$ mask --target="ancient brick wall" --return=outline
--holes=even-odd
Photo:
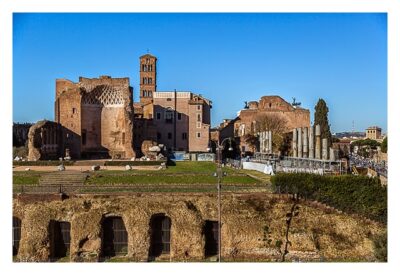
[[[88,195],[81,195],[61,201],[27,203],[14,198],[13,203],[13,215],[22,220],[21,240],[17,260],[22,261],[48,261],[51,248],[49,226],[51,220],[71,222],[70,261],[99,261],[102,251],[102,222],[105,217],[113,216],[122,217],[128,236],[128,244],[127,257],[133,261],[145,261],[149,260],[150,234],[150,220],[153,215],[163,213],[171,219],[171,253],[162,256],[165,260],[178,261],[204,260],[205,256],[205,238],[204,231],[205,221],[218,221],[217,196],[209,194],[154,194]],[[289,248],[288,260],[317,261],[323,259],[327,261],[344,260],[375,261],[372,238],[384,232],[384,226],[374,222],[340,213],[334,210],[304,202],[300,204],[300,215],[293,219],[289,237],[292,244]],[[229,261],[240,260],[253,261],[257,260],[274,261],[279,260],[279,252],[275,246],[276,240],[284,240],[285,228],[285,217],[292,204],[288,198],[262,193],[256,194],[222,194],[222,225],[221,234],[222,258]],[[271,245],[263,240],[266,225],[272,240]]]
[[[133,121],[132,90],[129,85],[129,78],[112,78],[108,76],[102,76],[99,78],[88,78],[80,77],[78,84],[67,80],[57,80],[56,89],[56,119],[63,127],[63,144],[65,148],[69,148],[73,158],[80,158],[80,155],[97,157],[102,154],[107,154],[112,157],[123,158],[131,158],[135,156],[133,148]]]

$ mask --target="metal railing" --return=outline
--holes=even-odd
[[[217,190],[215,183],[211,183],[209,184],[162,184],[156,185],[152,184],[108,185],[61,185],[63,184],[55,185],[15,185],[13,188],[13,193],[15,194],[19,193],[24,194],[57,194],[55,193],[72,194],[109,193],[130,193],[153,192],[216,192]],[[267,188],[266,184],[224,184],[221,189],[226,192],[255,191],[262,191]]]

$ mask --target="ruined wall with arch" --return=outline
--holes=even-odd
[[[21,236],[18,253],[16,257],[16,261],[49,261],[51,249],[49,226],[50,220],[70,222],[70,261],[87,261],[94,262],[104,260],[102,249],[104,239],[102,223],[106,217],[121,217],[127,232],[127,252],[122,256],[131,261],[150,261],[154,260],[171,261],[206,261],[206,221],[218,221],[217,196],[210,194],[130,194],[128,195],[78,195],[63,200],[39,201],[25,200],[22,194],[13,199],[13,215],[21,220]],[[287,259],[292,260],[311,261],[343,259],[347,258],[368,261],[374,261],[372,236],[383,232],[384,226],[371,221],[350,216],[330,209],[326,209],[302,203],[299,218],[293,220],[290,236],[292,244]],[[266,225],[270,229],[272,240],[283,239],[285,228],[285,215],[292,205],[287,198],[268,194],[227,194],[222,196],[222,259],[230,261],[242,260],[253,261],[276,261],[279,257],[279,253],[274,244],[268,245],[263,240]],[[151,232],[151,218],[159,213],[171,218],[170,237],[170,252],[162,254],[155,259],[150,258]]]

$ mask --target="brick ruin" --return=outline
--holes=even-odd
[[[217,248],[214,225],[218,222],[217,197],[211,194],[145,194],[141,194],[99,195],[76,195],[67,199],[53,196],[50,201],[35,201],[18,194],[13,201],[14,238],[13,247],[16,261],[39,262],[53,261],[65,256],[68,261],[101,261],[110,256],[121,256],[130,261],[203,261],[212,256],[216,256]],[[288,261],[336,261],[346,259],[361,261],[375,261],[374,251],[372,238],[385,230],[384,225],[339,212],[333,209],[303,201],[300,205],[300,214],[293,221],[289,236],[292,243],[287,256]],[[221,254],[224,261],[277,261],[281,258],[275,244],[275,240],[284,240],[285,230],[285,215],[290,209],[292,203],[288,198],[270,194],[226,194],[222,196]],[[264,241],[266,225],[273,241],[269,244]],[[166,232],[161,240],[157,236],[161,231]],[[114,234],[118,234],[118,239],[109,238]],[[110,222],[115,230],[110,232]]]
[[[206,152],[209,145],[209,137],[211,101],[199,95],[189,92],[163,92],[157,91],[156,78],[156,66],[157,58],[149,54],[140,57],[140,102],[133,102],[133,89],[130,85],[129,78],[113,78],[109,76],[101,76],[97,78],[90,78],[80,77],[76,83],[66,79],[56,79],[55,108],[55,122],[59,125],[58,130],[57,149],[58,157],[64,157],[69,156],[73,159],[88,158],[110,158],[130,159],[142,156],[145,152],[141,151],[143,142],[154,142],[165,145],[169,151]],[[29,160],[35,160],[50,159],[45,149],[40,147],[28,147],[31,151]],[[40,128],[42,124],[38,123],[35,128]]]
[[[63,147],[69,149],[72,158],[89,157],[97,157],[130,158],[135,157],[135,153],[133,149],[133,114],[132,89],[129,84],[129,78],[112,78],[108,76],[100,76],[102,77],[92,79],[80,77],[78,83],[74,83],[68,80],[62,79],[56,80],[55,120],[62,126]]]

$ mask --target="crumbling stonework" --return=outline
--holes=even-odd
[[[60,131],[59,130],[60,128],[58,124],[51,121],[43,120],[39,121],[30,127],[28,134],[28,160],[33,161],[47,159],[57,159],[60,153],[59,141],[60,139],[59,135]]]
[[[298,106],[293,106],[289,103],[279,96],[262,96],[259,102],[253,101],[249,102],[247,108],[240,110],[239,114],[234,123],[234,127],[235,137],[240,137],[240,148],[242,152],[250,151],[250,146],[245,141],[243,137],[247,134],[256,134],[255,130],[258,118],[270,115],[283,119],[286,123],[286,132],[291,132],[294,128],[305,127],[310,127],[310,110],[302,108]]]
[[[129,78],[112,78],[108,76],[102,76],[99,78],[88,78],[80,77],[78,83],[63,79],[57,79],[56,84],[56,94],[55,113],[56,121],[63,126],[63,151],[69,148],[72,158],[89,157],[95,157],[130,158],[135,157],[135,153],[133,149],[133,114],[132,89],[129,84]]]
[[[169,255],[162,255],[161,259],[175,261],[193,261],[204,260],[205,237],[203,233],[205,220],[218,221],[217,200],[216,195],[198,194],[132,194],[128,195],[81,195],[60,201],[30,203],[26,204],[15,198],[13,202],[13,214],[22,220],[22,232],[18,257],[18,261],[48,261],[50,251],[49,232],[49,220],[66,221],[71,223],[70,261],[98,261],[101,256],[102,232],[101,222],[106,216],[122,216],[128,235],[128,250],[127,257],[132,261],[148,261],[150,241],[149,225],[152,215],[162,213],[171,218],[171,250]],[[283,240],[285,232],[285,215],[291,207],[291,202],[286,198],[264,193],[256,194],[224,194],[222,198],[222,258],[226,261],[237,261],[241,260],[254,261],[275,261],[279,259],[279,253],[274,244],[276,240]],[[301,202],[299,216],[294,219],[289,235],[292,245],[289,249],[288,260],[317,261],[323,259],[327,261],[348,259],[360,261],[375,261],[371,237],[384,231],[384,226],[377,223],[343,214],[332,210]],[[263,239],[264,226],[268,226],[271,233],[272,244],[268,245]]]

